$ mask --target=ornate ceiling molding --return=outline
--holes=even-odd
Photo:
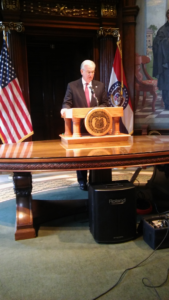
[[[101,7],[101,16],[105,18],[109,18],[116,17],[117,15],[116,5],[108,5],[102,4]]]
[[[119,29],[117,28],[106,28],[100,27],[100,28],[97,32],[98,37],[104,37],[108,36],[119,37]]]
[[[89,18],[102,16],[100,17],[105,18],[115,18],[117,15],[116,5],[118,2],[118,0],[107,0],[98,2],[97,0],[86,1],[82,0],[76,1],[63,1],[64,3],[60,1],[54,0],[40,1],[24,0],[1,0],[1,9],[4,11],[15,11],[17,10],[26,13],[45,15],[43,14],[65,17],[63,16],[70,17],[84,17]]]
[[[9,33],[13,30],[14,30],[18,32],[23,32],[25,29],[22,22],[16,22],[18,23],[12,22],[0,22],[0,31],[4,31]]]
[[[9,0],[1,0],[1,6],[2,10],[19,10],[20,8],[20,1],[18,0],[11,0],[13,1]]]
[[[60,5],[58,4],[54,7],[56,8],[51,9],[51,14],[55,14],[61,16],[68,16],[75,17],[73,16],[84,17],[97,17],[98,15],[98,11],[97,7],[90,8],[90,7],[86,9],[87,8],[80,7],[82,8],[69,8],[65,5]]]

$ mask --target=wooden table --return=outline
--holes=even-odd
[[[44,172],[55,171],[81,170],[88,169],[92,170],[103,169],[109,169],[117,167],[148,166],[169,163],[169,136],[136,136],[132,137],[129,137],[128,141],[120,142],[110,142],[98,144],[79,144],[74,147],[64,148],[59,140],[28,142],[24,142],[19,144],[5,145],[0,145],[0,172],[7,171],[14,172],[14,188],[16,195],[16,227],[15,238],[16,240],[35,237],[36,233],[34,220],[37,218],[38,212],[37,201],[33,200],[31,196],[32,186],[32,180],[31,171],[38,171]]]

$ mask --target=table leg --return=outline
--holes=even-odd
[[[20,240],[24,239],[35,238],[37,234],[36,234],[39,227],[42,223],[53,220],[54,219],[63,217],[84,212],[86,212],[88,207],[87,199],[71,200],[57,201],[59,200],[33,200],[31,195],[32,187],[32,177],[31,173],[25,172],[21,173],[17,172],[19,173],[14,173],[13,178],[14,186],[14,190],[16,194],[16,223],[15,240]]]
[[[14,189],[16,196],[16,223],[15,240],[18,240],[32,238],[36,237],[36,233],[34,228],[33,225],[32,202],[32,198],[31,194],[32,188],[32,177],[31,173],[26,173],[22,172],[24,173],[14,173],[13,178],[14,185]]]

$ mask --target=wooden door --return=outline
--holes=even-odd
[[[30,105],[33,127],[34,131],[33,140],[47,140],[59,138],[59,134],[64,133],[64,122],[60,115],[60,111],[68,82],[78,79],[80,76],[80,65],[83,60],[88,59],[92,59],[92,55],[93,51],[92,46],[92,38],[85,39],[79,38],[74,39],[66,38],[62,39],[50,38],[38,38],[28,37],[27,40],[28,64],[30,98]]]

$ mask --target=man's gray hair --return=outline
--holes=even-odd
[[[83,67],[87,65],[89,66],[92,66],[95,70],[96,66],[95,63],[93,61],[89,60],[86,60],[82,62],[80,68],[80,70],[85,68]]]

